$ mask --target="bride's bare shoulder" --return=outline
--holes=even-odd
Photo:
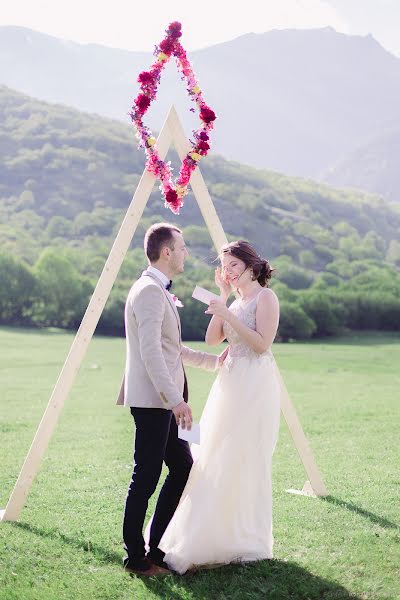
[[[257,306],[268,308],[275,307],[279,307],[279,301],[277,296],[275,292],[270,288],[265,288],[260,291],[257,301]]]

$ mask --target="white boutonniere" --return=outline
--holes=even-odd
[[[174,302],[175,306],[180,308],[184,306],[183,304],[176,295],[172,294],[169,292]]]

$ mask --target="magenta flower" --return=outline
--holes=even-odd
[[[134,102],[130,116],[137,129],[137,136],[140,142],[139,146],[144,148],[146,155],[146,169],[156,177],[160,179],[160,188],[166,204],[175,214],[179,214],[179,210],[183,205],[191,175],[197,166],[200,156],[205,156],[210,148],[209,139],[209,132],[213,127],[216,116],[214,112],[204,101],[190,62],[187,57],[186,52],[179,42],[181,35],[181,24],[176,21],[169,25],[166,31],[166,36],[155,49],[154,54],[156,58],[148,70],[140,73],[137,80],[140,85],[140,91]],[[143,124],[143,117],[152,102],[156,97],[157,89],[162,72],[171,56],[175,57],[178,68],[182,75],[182,79],[186,80],[188,94],[192,101],[199,107],[202,124],[197,130],[193,132],[195,141],[192,145],[192,149],[182,162],[178,177],[174,184],[172,180],[172,169],[169,162],[162,161],[158,154],[156,145],[150,129]]]
[[[201,109],[200,115],[200,119],[204,121],[205,123],[209,123],[215,120],[216,118],[215,112],[211,110],[207,105],[203,105]]]

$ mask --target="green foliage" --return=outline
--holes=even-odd
[[[38,287],[33,319],[37,323],[43,326],[76,327],[80,321],[86,308],[92,289],[90,282],[79,276],[72,264],[64,257],[51,249],[46,249],[42,254],[36,264],[34,270],[37,280]]]
[[[284,342],[293,339],[303,340],[308,339],[313,335],[316,330],[316,325],[313,320],[309,317],[301,307],[293,303],[294,304],[284,301],[280,303],[280,320],[278,332],[278,337]]]
[[[335,304],[329,296],[322,291],[310,290],[301,294],[299,298],[301,306],[304,311],[311,319],[315,323],[316,327],[313,333],[316,337],[320,337],[329,335],[338,334],[343,326],[345,313],[343,307],[339,304]]]
[[[0,322],[15,325],[20,325],[29,322],[29,318],[36,294],[36,283],[35,278],[30,269],[23,261],[6,254],[0,252]]]
[[[16,263],[3,261],[3,281],[30,281],[27,292],[11,302],[8,290],[2,290],[1,319],[6,323],[20,322],[61,327],[76,327],[85,309],[92,290],[103,268],[144,166],[143,153],[138,151],[132,127],[58,106],[50,106],[0,86],[0,133],[4,157],[0,166],[0,242],[3,255],[15,258]],[[343,327],[359,329],[373,323],[384,329],[398,329],[397,308],[400,302],[400,209],[378,197],[349,190],[336,190],[325,185],[255,169],[211,155],[202,165],[202,171],[228,239],[248,239],[277,269],[272,285],[283,304],[283,330],[288,338],[328,335]],[[181,215],[174,216],[164,208],[158,190],[154,188],[139,224],[98,327],[98,332],[123,334],[122,309],[129,288],[147,264],[143,254],[143,239],[146,229],[156,221],[172,221],[182,228],[191,253],[183,277],[178,278],[174,290],[186,306],[181,312],[184,336],[201,340],[208,322],[198,304],[190,298],[195,284],[214,289],[213,261],[217,254],[193,195],[188,194]],[[177,155],[171,152],[171,161],[177,164]],[[380,294],[382,299],[381,307],[375,297]]]
[[[274,262],[277,267],[279,280],[286,284],[290,288],[294,290],[306,289],[312,284],[314,277],[309,271],[293,264],[293,262],[279,256]]]
[[[387,262],[392,263],[398,267],[400,267],[400,242],[396,240],[391,240],[389,244],[388,250],[386,256]]]

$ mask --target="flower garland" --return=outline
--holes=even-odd
[[[175,214],[179,214],[179,210],[183,205],[183,199],[187,195],[190,178],[202,156],[206,156],[210,148],[209,132],[213,127],[216,116],[213,110],[206,104],[186,52],[178,40],[181,36],[181,24],[173,21],[166,30],[166,36],[155,49],[154,53],[156,60],[151,66],[149,70],[141,72],[137,79],[140,85],[140,91],[134,101],[130,115],[137,130],[136,135],[140,141],[139,146],[145,148],[146,158],[146,169],[161,181],[160,188],[165,201],[165,206],[170,208]],[[182,162],[179,173],[174,184],[172,180],[172,169],[169,162],[162,161],[159,156],[156,145],[156,140],[148,127],[143,124],[143,118],[151,103],[155,99],[162,71],[172,56],[174,56],[179,70],[182,74],[182,80],[186,79],[188,93],[192,101],[196,103],[200,111],[199,116],[202,124],[197,130],[193,131],[194,141],[190,140],[192,147]],[[195,112],[195,108],[191,108],[191,112]]]

